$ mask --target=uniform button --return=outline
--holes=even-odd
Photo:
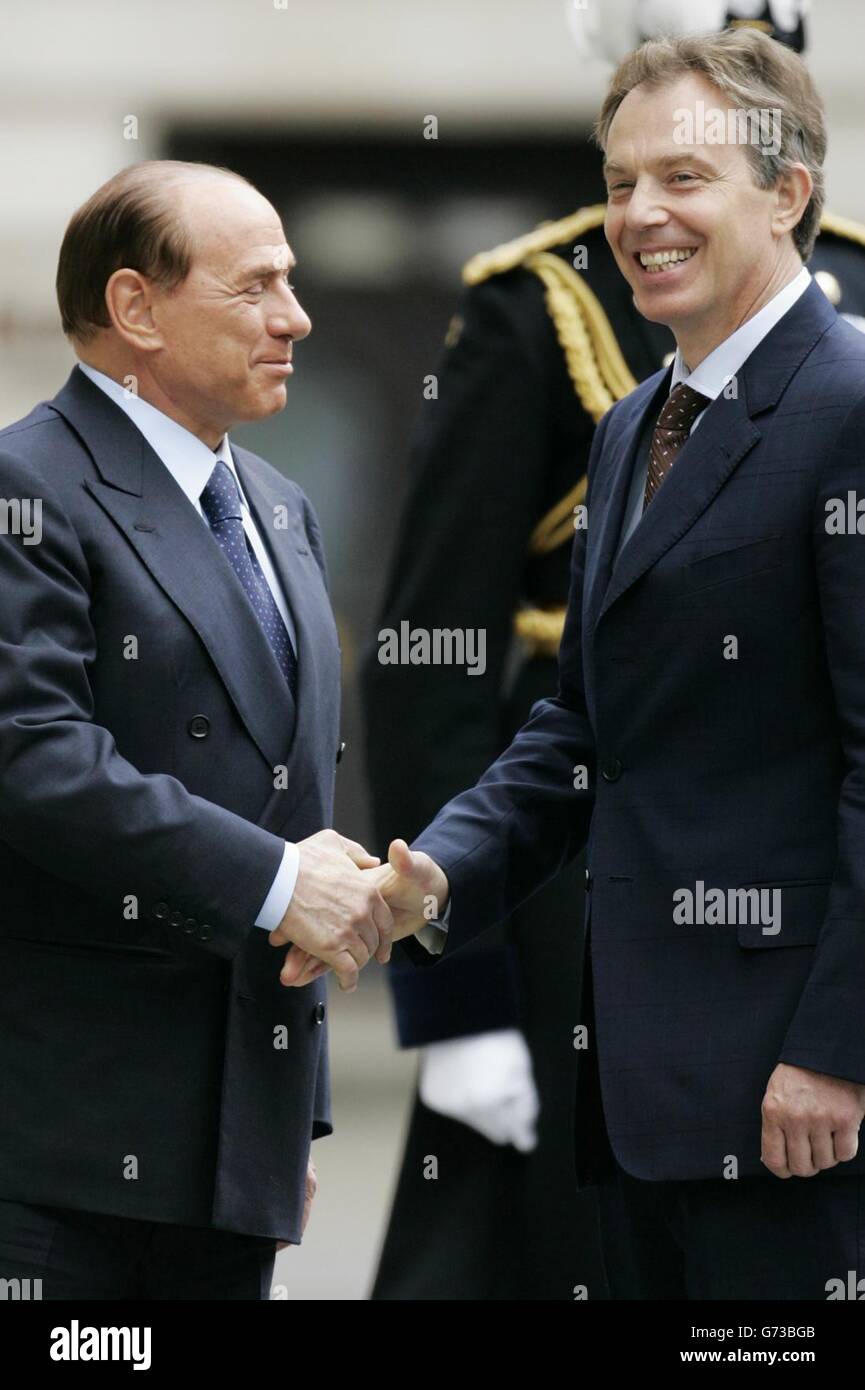
[[[169,916],[169,922],[171,926],[176,928],[181,926],[184,920],[183,913],[176,911]]]
[[[206,716],[200,715],[196,715],[188,722],[188,731],[192,737],[199,739],[207,737],[209,732],[210,722]]]
[[[211,939],[212,935],[212,927],[208,924],[203,924],[198,931],[198,939],[204,941]]]
[[[318,1002],[315,1007],[313,1017],[316,1024],[322,1024],[325,1017],[325,1004],[322,1002]]]
[[[194,934],[197,924],[196,919],[189,917],[183,923],[182,929],[185,934]]]
[[[617,758],[612,758],[602,767],[602,776],[606,781],[611,782],[617,781],[622,772],[622,762]]]
[[[153,916],[161,920],[166,919],[169,915],[170,909],[168,904],[164,902],[158,902],[153,909]]]
[[[343,756],[346,746],[345,741],[341,741],[338,748],[336,755],[336,764],[339,764]]]

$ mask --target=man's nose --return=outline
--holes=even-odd
[[[662,191],[654,179],[641,177],[636,180],[625,209],[625,221],[629,230],[637,231],[650,227],[662,225],[670,218],[663,202]]]
[[[294,296],[289,291],[289,299],[281,305],[280,309],[271,315],[268,321],[268,329],[273,337],[289,337],[293,340],[300,340],[306,337],[310,333],[312,325],[310,319]]]

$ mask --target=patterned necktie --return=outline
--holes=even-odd
[[[243,526],[241,497],[233,473],[224,461],[218,460],[200,497],[202,508],[215,537],[237,574],[292,692],[296,698],[297,674],[296,656],[284,622],[257,558],[247,539]]]
[[[652,435],[644,498],[644,510],[652,500],[672,467],[680,450],[688,439],[691,428],[698,415],[711,403],[709,398],[683,383],[678,383],[662,408]]]

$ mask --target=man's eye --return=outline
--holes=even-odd
[[[673,175],[673,180],[680,179],[684,179],[689,181],[693,181],[697,177],[689,173],[684,172],[680,172]]]
[[[612,193],[632,186],[630,183],[622,181],[614,184],[609,187],[608,192]]]
[[[248,288],[245,292],[248,294],[258,294],[263,292],[264,286],[260,283],[259,283]]]

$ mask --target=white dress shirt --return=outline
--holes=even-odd
[[[242,505],[242,520],[245,532],[254,551],[296,651],[297,643],[294,623],[269,555],[254,524],[231,453],[227,433],[214,450],[167,415],[125,388],[109,376],[80,361],[79,369],[122,409],[138,429],[207,525],[200,499],[217,460],[225,462],[235,476]],[[255,922],[257,926],[269,932],[278,926],[291,900],[299,868],[299,852],[296,844],[285,842],[283,859]]]
[[[678,347],[674,358],[670,392],[682,381],[714,402],[756,348],[807,289],[812,279],[804,265],[795,277],[751,318],[720,344],[690,373]],[[638,449],[621,536],[616,558],[642,518],[648,462]],[[695,418],[691,431],[699,426],[707,407]]]

